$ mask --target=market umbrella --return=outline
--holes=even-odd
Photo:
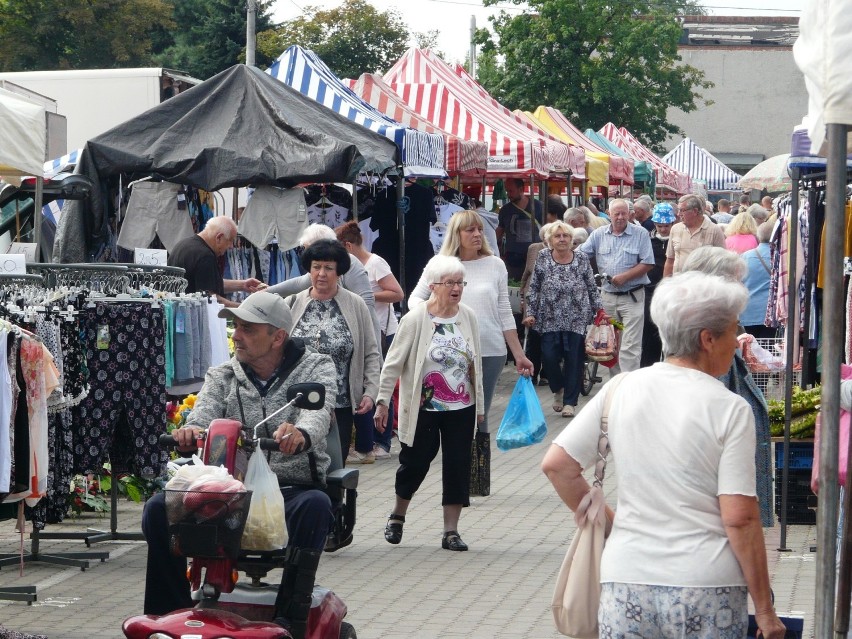
[[[745,190],[765,190],[771,193],[790,191],[792,187],[792,181],[789,175],[787,165],[791,154],[787,153],[772,157],[758,164],[742,177],[737,183],[738,188]]]

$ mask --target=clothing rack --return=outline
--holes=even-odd
[[[782,465],[781,506],[780,522],[780,541],[778,550],[784,552],[791,551],[786,547],[787,531],[787,512],[790,454],[790,425],[792,418],[792,390],[794,379],[793,373],[796,339],[789,339],[790,333],[785,330],[786,360],[784,382],[785,416],[784,443],[784,457]],[[812,285],[815,280],[816,257],[815,198],[811,197],[808,208],[809,224],[808,247],[808,262],[805,266],[804,275],[806,296],[801,325],[805,338],[802,344],[803,355],[802,362],[802,387],[815,379],[815,371],[810,371],[808,336],[811,312],[811,293]],[[791,219],[797,221],[789,226],[790,245],[794,247],[798,240],[799,228],[798,222],[800,210],[800,190],[806,190],[810,196],[817,192],[825,192],[827,188],[827,171],[803,170],[803,167],[791,166],[790,171],[792,185],[791,200]],[[790,277],[788,284],[788,321],[794,316],[798,302],[798,287],[794,277]],[[797,266],[797,250],[790,251],[788,273],[795,274]],[[852,181],[852,168],[846,167],[846,185]]]

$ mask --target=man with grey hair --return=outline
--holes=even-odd
[[[635,201],[633,205],[635,221],[650,233],[655,230],[655,227],[651,217],[652,210],[654,205],[651,199],[645,196],[642,196]]]
[[[754,219],[758,226],[759,226],[766,221],[769,215],[769,211],[761,204],[753,204],[746,210]]]
[[[655,263],[649,235],[642,227],[628,223],[629,210],[628,203],[622,199],[613,199],[609,206],[610,224],[593,230],[587,241],[577,248],[595,260],[598,273],[608,275],[611,279],[603,283],[601,296],[606,314],[624,324],[619,353],[619,364],[611,368],[611,376],[615,375],[622,370],[626,372],[638,369],[640,365],[642,338],[644,326],[644,307],[645,285],[650,283],[647,273],[652,269]]]
[[[242,291],[253,293],[264,288],[265,284],[254,278],[240,280],[224,279],[218,260],[232,247],[237,235],[237,225],[230,217],[218,216],[209,220],[202,231],[177,243],[169,254],[167,265],[183,268],[188,282],[186,293],[203,292],[216,296],[218,301],[227,307],[235,307],[239,305],[226,298],[224,294]]]
[[[573,207],[566,210],[563,216],[563,221],[575,229],[589,229],[586,213],[579,208]]]
[[[677,214],[680,219],[672,228],[666,255],[667,259],[664,268],[664,278],[682,270],[683,265],[690,252],[701,246],[716,246],[724,248],[726,238],[724,232],[718,225],[713,223],[705,214],[702,198],[694,195],[687,195],[680,198],[678,203]]]

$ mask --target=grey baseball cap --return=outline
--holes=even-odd
[[[247,298],[236,308],[226,308],[219,311],[218,316],[222,318],[237,318],[250,323],[260,323],[269,324],[277,328],[285,330],[289,335],[292,331],[293,325],[292,313],[282,297],[276,294],[260,291],[252,294]]]

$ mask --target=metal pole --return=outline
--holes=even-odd
[[[357,179],[353,182],[352,201],[352,213],[353,219],[357,222],[359,216],[357,194]]]
[[[404,184],[405,180],[403,167],[399,166],[399,175],[396,186],[397,225],[399,237],[400,265],[400,286],[406,294],[401,302],[403,312],[407,311],[407,297],[408,291],[406,287],[406,267],[405,232],[405,224],[404,195]]]
[[[789,552],[786,542],[790,444],[790,425],[792,417],[792,398],[793,374],[796,350],[798,346],[798,338],[794,330],[797,324],[794,319],[798,310],[798,288],[795,276],[797,265],[797,253],[796,246],[798,241],[799,221],[799,169],[794,167],[792,178],[791,211],[788,221],[788,233],[790,246],[787,289],[788,293],[787,308],[787,321],[785,331],[785,346],[786,358],[784,382],[785,413],[784,444],[782,471],[780,530],[780,542],[778,550],[782,552]]]
[[[255,66],[256,50],[256,21],[257,5],[256,0],[247,0],[247,14],[246,37],[246,66]]]
[[[845,226],[846,152],[847,129],[845,125],[827,124],[828,150],[825,223],[831,232],[826,234],[824,308],[823,332],[824,338],[822,376],[819,505],[817,512],[817,542],[816,601],[814,611],[816,637],[833,637],[836,572],[836,530],[838,519],[838,461],[840,398],[840,371],[844,349],[844,311],[845,303],[843,285],[844,234],[840,232]]]
[[[530,242],[533,243],[537,242],[536,223],[534,200],[535,186],[535,180],[534,175],[530,174],[530,184],[529,207],[531,217],[530,236]]]
[[[42,256],[40,244],[41,238],[41,230],[43,198],[43,188],[44,180],[43,176],[37,176],[36,181],[36,186],[34,207],[33,215],[34,241],[36,245],[35,250],[35,262],[42,262]]]

